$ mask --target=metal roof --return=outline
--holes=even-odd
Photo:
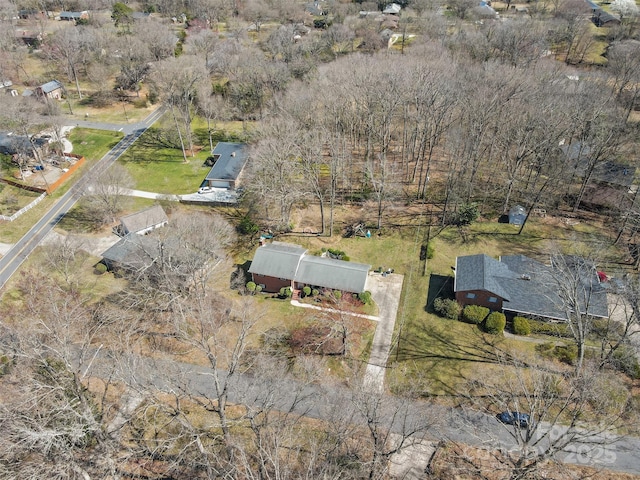
[[[206,176],[206,180],[236,180],[240,174],[248,158],[248,152],[247,145],[242,143],[223,142],[219,142],[212,152],[213,157],[219,156],[214,165]]]
[[[307,250],[299,246],[283,242],[274,241],[272,243],[263,245],[257,249],[249,269],[250,273],[267,276],[286,279],[290,280],[294,279],[300,260]]]
[[[370,265],[351,262],[324,257],[305,255],[301,260],[294,281],[310,285],[356,293],[360,293],[364,291]]]
[[[151,227],[154,227],[168,222],[168,218],[162,207],[158,204],[138,212],[125,216],[121,217],[121,223],[125,231],[124,233],[134,233],[142,231]]]
[[[58,81],[57,80],[53,80],[44,84],[39,87],[42,92],[46,94],[50,93],[58,89],[59,89],[63,88],[62,84]]]

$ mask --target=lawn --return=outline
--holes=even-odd
[[[313,252],[330,247],[341,249],[355,262],[367,263],[374,267],[394,268],[395,272],[405,276],[390,361],[390,372],[403,372],[401,384],[421,389],[423,394],[450,397],[464,390],[467,380],[478,375],[491,375],[500,367],[496,362],[495,352],[516,350],[525,355],[534,355],[535,343],[486,335],[476,326],[441,318],[434,314],[431,303],[435,297],[450,295],[456,256],[483,253],[495,257],[508,254],[523,254],[546,262],[550,252],[570,248],[587,253],[591,248],[605,263],[620,258],[620,253],[615,248],[602,246],[609,244],[601,235],[602,229],[584,222],[564,224],[561,217],[548,216],[544,218],[531,217],[522,233],[518,236],[519,227],[503,223],[483,221],[471,225],[463,236],[458,228],[433,226],[428,234],[436,252],[426,265],[420,259],[420,248],[428,233],[426,227],[387,227],[379,237],[373,228],[371,238],[358,237],[344,238],[339,234],[329,238],[295,234],[278,236],[276,240],[299,244]],[[316,224],[313,212],[295,218],[296,230]],[[354,211],[337,211],[337,226],[352,224]],[[397,212],[389,212],[390,217],[382,223],[421,223],[414,218],[412,222],[398,220]],[[375,223],[374,219],[366,218],[368,210],[364,207],[362,221],[369,226]],[[243,257],[249,260],[254,252],[247,250]]]
[[[196,192],[211,167],[204,166],[204,162],[209,155],[208,149],[203,149],[194,156],[188,156],[186,164],[180,149],[174,148],[161,140],[157,129],[150,129],[119,159],[120,163],[125,166],[135,181],[135,188],[139,190],[168,194],[184,194]]]
[[[0,215],[10,216],[33,201],[42,194],[29,191],[4,183],[0,183]]]
[[[73,153],[84,156],[88,160],[96,160],[101,158],[123,138],[123,134],[119,132],[99,130],[79,128],[73,128],[68,136],[68,140],[73,144]]]

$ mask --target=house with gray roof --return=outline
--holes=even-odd
[[[59,20],[64,21],[73,21],[77,22],[79,20],[89,20],[89,12],[85,10],[86,11],[65,11],[61,12],[59,16]]]
[[[103,263],[107,266],[109,270],[122,270],[140,272],[149,268],[156,262],[160,252],[157,242],[153,238],[141,236],[134,234],[127,234],[115,244],[102,253]]]
[[[202,187],[207,187],[223,188],[231,190],[235,189],[248,158],[248,149],[247,145],[243,143],[223,142],[218,142],[212,152],[214,163],[201,186]]]
[[[267,292],[276,292],[285,287],[300,289],[307,285],[313,287],[356,293],[364,292],[367,277],[371,266],[363,264],[324,257],[308,255],[306,249],[294,244],[275,241],[258,248],[249,269],[253,282],[263,286],[263,290]]]
[[[144,235],[157,228],[164,226],[168,223],[168,218],[161,205],[155,205],[141,211],[121,217],[119,225],[114,228],[114,232],[121,237],[133,233],[139,235]]]
[[[507,314],[542,318],[559,321],[566,320],[566,305],[558,292],[563,276],[556,267],[560,261],[565,271],[570,270],[582,287],[581,310],[595,317],[608,318],[608,310],[606,290],[600,283],[595,267],[587,264],[583,258],[568,263],[568,257],[553,258],[550,266],[523,255],[503,256],[498,260],[483,254],[459,257],[456,258],[454,289],[456,299],[462,306],[471,305],[479,305]]]
[[[61,82],[56,80],[52,80],[42,85],[38,86],[35,90],[36,95],[40,98],[49,99],[61,99],[64,92],[64,88]]]

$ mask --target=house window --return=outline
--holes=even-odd
[[[466,298],[471,299],[473,299],[477,296],[475,295],[477,294],[473,293],[470,292],[466,294]]]
[[[495,303],[499,300],[495,297],[489,297],[488,301],[492,303]]]

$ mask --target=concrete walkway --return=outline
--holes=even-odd
[[[372,293],[372,297],[378,306],[379,310],[379,320],[375,333],[369,359],[364,378],[364,384],[369,388],[383,392],[384,386],[384,374],[392,344],[392,340],[398,308],[402,290],[403,275],[391,274],[385,276],[375,273],[370,273],[365,288]]]
[[[321,307],[313,305],[302,303],[296,300],[291,300],[291,304],[295,306],[305,308],[323,311],[333,313],[343,314],[360,318],[363,318],[374,321],[379,321],[379,317],[370,315],[361,314],[340,310],[328,308]]]

